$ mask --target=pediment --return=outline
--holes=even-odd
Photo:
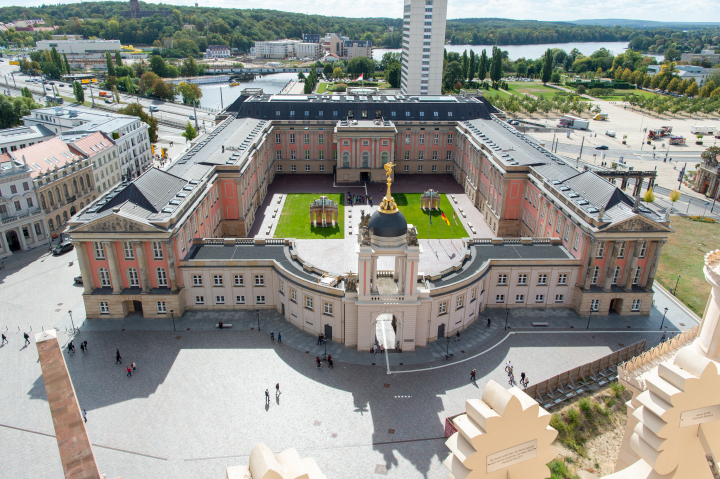
[[[604,233],[608,232],[643,232],[647,233],[658,232],[669,232],[673,231],[669,228],[639,215],[638,215],[602,230]]]
[[[106,217],[95,220],[80,227],[74,230],[80,232],[100,232],[104,233],[157,232],[157,228],[145,223],[130,219],[120,214],[115,213]]]

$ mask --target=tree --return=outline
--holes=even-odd
[[[117,86],[117,78],[114,76],[107,76],[105,82],[105,88],[108,89],[112,90],[112,89],[116,84]]]
[[[160,79],[161,80],[156,81],[153,87],[153,92],[155,96],[161,99],[169,100],[173,100],[175,97],[175,88],[172,83],[166,82]]]
[[[155,73],[148,71],[143,74],[140,80],[141,93],[145,94],[154,88],[155,84],[159,81],[163,81]]]
[[[69,64],[66,54],[63,54],[63,58],[65,67],[65,70],[67,74],[70,74],[71,70]]]
[[[697,96],[699,92],[699,90],[698,86],[696,82],[691,82],[690,86],[687,88],[686,92],[685,92],[687,96],[691,98]]]
[[[117,86],[113,86],[113,95],[115,99],[116,103],[120,104],[120,98]]]
[[[668,195],[671,202],[671,213],[675,202],[679,200],[681,195],[680,191],[676,190],[672,190]]]
[[[495,45],[493,48],[491,63],[490,68],[490,77],[494,85],[502,78],[502,53],[500,49]]]
[[[150,60],[150,67],[151,71],[159,77],[165,77],[166,75],[167,65],[165,61],[161,56],[157,55],[153,55]]]
[[[116,66],[123,66],[122,58],[121,57],[121,53],[118,51],[116,51],[115,54],[115,58]]]
[[[655,201],[655,197],[653,192],[652,189],[648,189],[643,198],[643,200],[647,203],[652,203]]]
[[[150,116],[144,112],[142,106],[136,103],[131,103],[124,108],[116,110],[118,113],[130,116],[134,116],[139,118],[148,125],[148,133],[150,142],[157,142],[157,138],[158,120]]]
[[[190,104],[192,105],[193,103],[201,98],[203,94],[202,91],[198,85],[194,83],[185,82],[181,82],[177,87],[177,91],[181,94],[183,99],[183,103]]]
[[[552,73],[550,81],[555,84],[560,84],[561,80],[561,76],[559,72],[558,73],[557,71]]]
[[[193,77],[198,76],[199,72],[199,67],[194,57],[190,56],[184,60],[180,69],[180,75],[187,77]]]
[[[197,132],[190,122],[188,121],[186,125],[185,130],[182,134],[182,136],[186,138],[187,141],[191,141],[195,138],[197,137]]]
[[[23,87],[21,90],[21,96],[25,98],[28,98],[32,100],[32,94],[29,89],[28,87]]]
[[[586,93],[586,87],[583,85],[579,85],[576,89],[577,93],[580,95],[582,95]]]
[[[354,75],[356,79],[361,73],[365,79],[371,78],[374,73],[375,69],[375,63],[372,59],[365,57],[354,57],[348,62],[347,67],[347,72]]]
[[[478,63],[478,77],[479,81],[484,81],[487,75],[487,64],[488,60],[485,48],[483,49]]]
[[[385,73],[386,79],[392,88],[399,88],[401,83],[401,64],[396,62],[389,66]]]
[[[111,55],[109,51],[108,52],[107,50],[106,55],[107,74],[110,78],[110,76],[115,77],[116,75],[114,64],[113,64]]]
[[[468,70],[468,74],[467,76],[468,82],[472,82],[474,78],[476,71],[476,58],[475,54],[473,50],[471,50],[470,53],[469,63]]]
[[[125,76],[124,79],[124,85],[123,85],[125,89],[128,94],[134,94],[135,92],[135,86],[132,80],[129,76]]]
[[[459,80],[462,79],[463,74],[462,69],[460,62],[456,61],[452,61],[447,63],[444,69],[443,74],[443,82],[445,86],[448,90],[454,87]]]
[[[73,84],[73,90],[76,101],[80,104],[84,104],[84,91],[81,86],[80,82],[76,81]]]
[[[705,166],[713,168],[718,166],[718,156],[720,156],[720,147],[713,146],[708,148],[703,152],[701,154],[701,158],[703,159]]]
[[[326,78],[330,78],[332,75],[333,71],[333,67],[331,63],[327,61],[323,67],[323,74]]]
[[[705,84],[699,91],[699,96],[703,98],[707,98],[711,96],[711,94],[716,88],[716,86],[713,80],[708,80]]]
[[[677,92],[678,89],[680,85],[680,80],[676,77],[671,80],[667,86],[667,91],[672,92]]]
[[[543,84],[547,84],[551,79],[553,69],[554,57],[552,53],[551,49],[548,48],[545,53],[543,58],[542,75],[541,74]]]
[[[304,73],[305,72],[299,71],[297,75],[298,79],[301,81],[305,80],[306,77]]]
[[[343,77],[343,69],[339,67],[335,67],[333,70],[333,75],[332,75],[334,79],[339,79]]]

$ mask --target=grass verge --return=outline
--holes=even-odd
[[[407,223],[416,226],[418,231],[418,238],[427,238],[429,229],[431,239],[450,239],[452,234],[452,238],[460,238],[469,236],[462,223],[462,217],[456,217],[458,223],[453,225],[453,218],[452,216],[454,211],[446,195],[442,194],[440,204],[441,211],[432,211],[432,224],[429,225],[428,212],[421,210],[421,194],[417,193],[413,194],[403,194],[393,193],[394,198]],[[452,226],[452,230],[441,217],[441,212],[444,212]]]
[[[274,237],[279,238],[312,239],[344,239],[344,207],[343,194],[317,193],[309,194],[288,194],[280,216]],[[336,202],[339,206],[338,217],[338,224],[334,227],[313,227],[310,221],[309,204],[321,196],[326,196]]]

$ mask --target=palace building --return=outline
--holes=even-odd
[[[133,312],[148,318],[180,317],[187,310],[274,309],[303,331],[324,332],[345,345],[368,351],[374,342],[377,318],[392,315],[398,348],[408,351],[461,329],[475,321],[486,308],[571,308],[581,314],[648,315],[652,305],[652,288],[663,245],[672,230],[668,220],[593,171],[570,164],[502,121],[503,115],[480,96],[361,96],[269,95],[241,96],[229,111],[235,112],[165,170],[151,169],[103,194],[71,219],[67,230],[76,245],[85,288],[83,296],[88,317],[122,318]],[[248,237],[271,183],[279,176],[322,175],[333,175],[336,184],[388,183],[380,209],[362,218],[359,229],[344,237],[354,244],[358,267],[351,272],[322,270],[299,255],[295,239]],[[424,246],[393,200],[391,183],[403,175],[408,183],[426,175],[453,175],[495,236],[464,238],[456,264],[443,271],[424,273],[420,259]]]

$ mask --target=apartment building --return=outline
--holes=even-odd
[[[211,45],[207,47],[207,48],[204,54],[205,58],[226,58],[231,56],[230,46],[224,45]]]
[[[343,59],[351,59],[357,57],[361,57],[372,58],[372,42],[368,40],[347,40],[343,42]]]
[[[11,152],[40,142],[55,138],[56,134],[45,127],[41,125],[36,125],[32,126],[22,126],[0,130],[0,154]]]
[[[713,49],[702,50],[700,53],[694,53],[686,52],[681,54],[681,61],[691,63],[695,62],[697,63],[708,62],[712,65],[717,65],[720,61],[720,53],[718,53]]]
[[[442,79],[447,9],[447,0],[405,0],[404,4],[403,25],[401,92],[405,95],[440,95],[442,91]]]
[[[88,159],[92,169],[92,173],[97,193],[103,193],[121,180],[122,174],[119,163],[116,144],[111,138],[101,132],[96,132],[91,134],[64,134],[62,138],[73,150],[80,153],[84,159]]]
[[[49,236],[44,221],[44,215],[38,204],[37,196],[33,187],[33,169],[23,161],[22,156],[17,157],[14,152],[0,154],[0,258],[10,257],[14,252],[27,250],[48,244]]]

